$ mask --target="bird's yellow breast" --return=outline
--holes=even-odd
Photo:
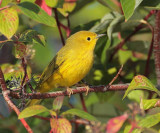
[[[80,53],[84,55],[80,56],[82,55],[75,56],[77,55],[73,55],[66,59],[64,62],[54,74],[48,79],[48,83],[49,87],[56,87],[60,86],[65,87],[69,87],[80,81],[80,80],[84,78],[91,68],[93,64],[93,52],[83,53],[84,52]]]

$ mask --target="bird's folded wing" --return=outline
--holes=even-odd
[[[60,66],[64,63],[64,59],[57,55],[51,60],[51,61],[47,67],[46,67],[41,76],[40,79],[39,86],[41,84],[51,77],[54,73],[55,72],[57,71]]]

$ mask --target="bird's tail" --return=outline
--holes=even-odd
[[[50,89],[50,87],[49,86],[45,86],[45,83],[44,85],[38,86],[36,88],[37,92],[44,93],[49,91]],[[43,100],[41,99],[31,99],[33,100],[29,100],[26,105],[26,107],[38,104],[41,104],[39,103]]]

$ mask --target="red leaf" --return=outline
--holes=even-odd
[[[109,120],[106,126],[106,133],[117,133],[122,126],[125,121],[128,117],[128,116],[129,115],[125,114],[117,117],[115,117]]]
[[[71,133],[72,131],[72,127],[70,123],[67,119],[63,118],[59,118],[59,119],[52,118],[50,121],[51,128],[52,128],[50,132],[51,133]]]
[[[46,13],[47,11],[47,14],[51,16],[52,14],[52,8],[46,5],[45,0],[36,0],[36,2],[35,3],[41,7]]]

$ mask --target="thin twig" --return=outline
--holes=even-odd
[[[24,70],[24,76],[21,83],[21,87],[19,87],[23,90],[21,91],[25,91],[22,89],[25,87],[23,87],[26,80],[27,74],[27,67],[26,62],[24,58],[22,58],[22,66]]]
[[[149,74],[149,64],[152,53],[153,49],[154,39],[154,29],[150,24],[146,22],[146,23],[150,29],[152,33],[152,38],[149,50],[146,63],[145,70],[145,74],[144,74],[147,78]]]
[[[117,74],[116,75],[109,84],[110,87],[116,79],[117,79],[121,72],[123,68],[123,66],[122,64]]]
[[[80,98],[82,105],[84,111],[87,112],[88,112],[87,109],[86,105],[85,104],[84,98],[82,93],[80,93]]]
[[[54,8],[55,17],[57,24],[59,32],[63,46],[65,45],[64,39],[62,33],[60,26],[60,21],[59,23],[57,10],[58,9]]]
[[[27,66],[25,58],[22,58],[22,66],[24,70],[24,75],[21,85],[21,87],[25,86],[27,83],[29,87],[32,92],[34,93],[34,90],[30,82],[29,81],[29,80],[27,72]],[[25,85],[24,86],[25,81],[27,81]]]
[[[11,108],[15,111],[18,116],[20,113],[19,109],[16,107],[10,99],[8,95],[9,95],[10,91],[8,90],[5,82],[3,73],[1,69],[1,66],[0,69],[0,82],[2,90],[2,94],[3,94],[5,100]],[[29,133],[33,133],[32,129],[31,129],[24,119],[20,119],[20,120],[26,129]]]

